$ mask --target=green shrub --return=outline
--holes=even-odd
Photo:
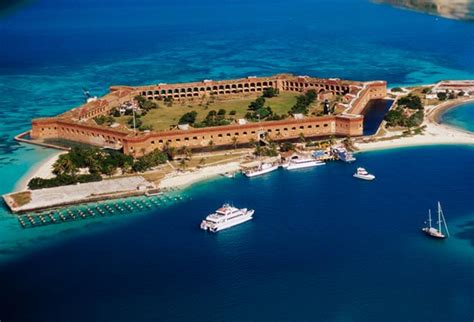
[[[423,105],[421,101],[420,97],[415,95],[409,94],[409,95],[402,97],[397,101],[398,106],[405,107],[411,109],[423,109]]]
[[[196,119],[198,113],[197,112],[193,110],[194,111],[188,112],[182,115],[178,122],[178,124],[191,124],[195,123]]]
[[[49,179],[45,179],[36,177],[30,180],[28,184],[28,188],[32,190],[55,187],[60,186],[77,184],[78,183],[96,182],[102,180],[102,177],[98,174],[88,174],[86,175],[80,175],[76,176],[70,175],[59,175],[53,178]]]
[[[266,98],[270,98],[278,96],[279,92],[279,90],[272,87],[270,87],[265,89],[264,88],[262,96]]]

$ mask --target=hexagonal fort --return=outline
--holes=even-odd
[[[359,82],[336,79],[322,79],[305,76],[296,76],[284,74],[270,77],[249,77],[241,79],[215,81],[209,80],[198,82],[175,84],[161,84],[145,86],[112,86],[108,94],[55,117],[35,119],[32,123],[31,138],[37,141],[60,139],[103,147],[122,149],[125,154],[140,156],[168,144],[177,148],[185,146],[192,149],[201,149],[209,146],[210,142],[218,148],[238,144],[246,144],[261,138],[262,134],[276,141],[296,139],[302,135],[309,138],[333,136],[359,136],[363,134],[363,113],[369,101],[375,99],[383,99],[387,93],[386,81]],[[338,96],[337,108],[339,112],[334,115],[295,117],[289,116],[283,120],[255,122],[235,122],[229,125],[197,128],[190,127],[182,129],[176,128],[157,131],[135,131],[124,126],[98,125],[93,119],[103,115],[109,115],[113,109],[133,101],[137,95],[156,101],[165,101],[186,102],[211,97],[224,101],[261,95],[264,90],[271,87],[283,93],[303,94],[309,90],[315,90],[321,100],[334,96]],[[173,106],[165,108],[173,109]]]

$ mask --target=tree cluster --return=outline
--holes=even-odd
[[[312,103],[316,101],[317,97],[317,92],[314,90],[308,90],[306,93],[297,97],[297,101],[290,111],[291,114],[296,114],[300,113],[303,114],[307,114],[309,109],[309,107]]]
[[[186,114],[182,115],[178,122],[178,124],[194,124],[198,113],[197,112],[193,110],[193,111],[185,113]]]
[[[420,97],[412,94],[408,94],[407,96],[404,96],[400,98],[397,102],[398,106],[401,107],[418,110],[423,110],[423,105],[421,101]]]
[[[446,91],[447,92],[441,92],[437,93],[437,96],[440,101],[444,101],[450,99],[455,99],[457,97],[455,93],[454,92],[450,92]],[[459,92],[459,96],[464,96],[463,95],[466,93],[462,92],[462,95]]]
[[[226,110],[222,109],[220,109],[216,112],[215,110],[210,110],[205,118],[202,122],[196,122],[194,123],[194,127],[207,127],[218,126],[227,125],[231,123],[231,120],[227,119],[226,116]]]
[[[126,172],[130,169],[133,163],[133,158],[116,151],[104,151],[94,147],[74,147],[69,153],[60,155],[58,159],[53,166],[53,173],[57,175],[67,174],[68,175],[76,175],[79,169],[88,169],[89,173],[103,175],[113,175],[119,168],[124,172]]]
[[[263,90],[262,97],[266,98],[270,98],[275,97],[279,95],[279,90],[272,87],[270,87]]]
[[[149,100],[143,96],[139,95],[138,95],[133,98],[137,101],[140,108],[142,110],[147,112],[151,110],[151,109],[155,109],[159,107],[156,103],[150,100]]]
[[[163,100],[166,106],[171,107],[173,105],[173,101],[174,101],[173,97],[168,97],[168,96],[163,99]]]
[[[286,152],[290,151],[295,150],[295,145],[293,143],[289,142],[284,142],[280,144],[280,151],[282,152]]]
[[[278,154],[277,145],[273,142],[271,142],[268,146],[264,146],[256,145],[254,152],[255,155],[258,156],[274,157],[279,155]]]
[[[155,149],[155,150],[141,157],[137,158],[134,162],[132,166],[132,170],[135,172],[144,172],[148,170],[161,164],[164,164],[167,160],[168,162],[168,157],[167,153],[163,152],[158,149]]]
[[[256,121],[263,120],[267,121],[272,120],[279,120],[285,117],[275,114],[269,106],[265,106],[266,101],[264,96],[262,95],[255,100],[250,103],[248,107],[250,111],[246,113],[245,118],[251,121]]]
[[[391,110],[386,114],[385,119],[388,127],[393,127],[397,126],[406,127],[414,127],[419,126],[422,124],[424,116],[423,110],[419,110],[409,116],[408,116],[404,109],[400,108],[395,109]]]
[[[101,125],[105,124],[109,125],[109,126],[115,122],[114,118],[110,115],[109,116],[101,115],[96,117],[95,116],[94,120],[97,125]]]
[[[28,184],[29,189],[36,189],[102,180],[103,175],[109,176],[115,174],[119,168],[123,173],[140,172],[145,171],[160,164],[165,163],[168,159],[168,155],[160,150],[156,150],[144,156],[134,159],[132,157],[116,151],[104,151],[94,147],[75,147],[66,154],[61,154],[53,166],[53,173],[57,176],[51,179],[33,178]],[[79,174],[80,169],[87,169],[89,174]]]
[[[143,124],[143,120],[141,118],[142,115],[135,115],[135,123],[133,117],[130,117],[127,121],[128,126],[133,129],[137,129],[140,131],[153,130],[153,126],[151,125],[147,125]]]
[[[101,176],[97,174],[79,175],[67,175],[59,175],[53,178],[47,179],[36,177],[30,180],[28,184],[28,188],[32,190],[55,187],[59,186],[70,185],[80,183],[94,182],[103,180]]]

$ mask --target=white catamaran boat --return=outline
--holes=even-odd
[[[283,167],[289,170],[291,170],[305,168],[320,166],[325,164],[324,162],[317,160],[311,157],[298,157],[290,160],[288,164]]]
[[[370,181],[375,179],[375,177],[374,175],[367,172],[365,168],[359,167],[356,172],[353,176],[356,178],[364,180],[366,180]]]
[[[214,213],[207,216],[201,223],[200,228],[204,230],[208,230],[212,232],[216,232],[221,230],[226,229],[253,219],[254,210],[245,208],[239,209],[232,206],[228,204],[225,204]]]
[[[439,239],[443,239],[447,237],[449,237],[449,232],[445,218],[443,212],[441,208],[440,202],[438,202],[438,218],[437,222],[438,226],[438,229],[434,228],[432,225],[431,210],[429,210],[428,222],[428,226],[423,228],[422,227],[422,231],[426,233],[428,236]],[[443,234],[442,228],[441,224],[443,223],[445,228],[446,234],[447,235]]]
[[[249,170],[243,172],[245,176],[249,177],[253,177],[261,175],[274,171],[278,169],[278,165],[274,165],[270,163],[261,163],[257,168]]]

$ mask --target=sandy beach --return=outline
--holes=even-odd
[[[354,145],[360,152],[404,147],[415,146],[438,145],[455,145],[459,144],[468,145],[474,145],[474,133],[439,123],[441,115],[446,111],[459,105],[474,101],[474,99],[467,100],[461,100],[451,101],[435,106],[426,106],[426,112],[425,119],[422,125],[425,127],[422,134],[400,137],[403,133],[403,130],[395,131],[388,131],[383,135],[376,138],[372,141],[366,138],[362,138],[359,142],[356,140]],[[159,188],[163,189],[174,188],[183,188],[199,181],[205,180],[229,172],[234,172],[239,171],[241,166],[239,162],[234,161],[228,163],[205,167],[203,168],[184,172],[174,171],[163,178],[159,184]],[[27,189],[28,181],[35,177],[48,178],[53,178],[52,167],[60,155],[68,152],[59,151],[43,161],[26,174],[17,184],[15,191],[22,191]]]
[[[361,152],[366,151],[415,146],[438,145],[474,145],[474,133],[439,123],[441,115],[449,109],[467,103],[474,101],[474,99],[449,102],[435,106],[426,107],[426,113],[424,122],[422,124],[425,128],[422,134],[415,135],[411,136],[399,137],[403,131],[388,131],[385,135],[378,137],[376,141],[370,142],[355,143],[355,145]]]
[[[194,171],[190,171],[181,173],[174,172],[165,177],[159,184],[159,188],[164,189],[175,187],[180,187],[180,188],[188,186],[199,181],[204,180],[223,174],[227,172],[237,172],[240,168],[240,162],[232,162],[225,164],[205,167]]]
[[[53,165],[61,154],[68,153],[65,151],[58,151],[48,158],[47,158],[40,162],[28,172],[20,179],[15,187],[15,192],[20,191],[27,190],[27,186],[29,181],[33,178],[38,177],[46,179],[54,177],[53,170]]]

